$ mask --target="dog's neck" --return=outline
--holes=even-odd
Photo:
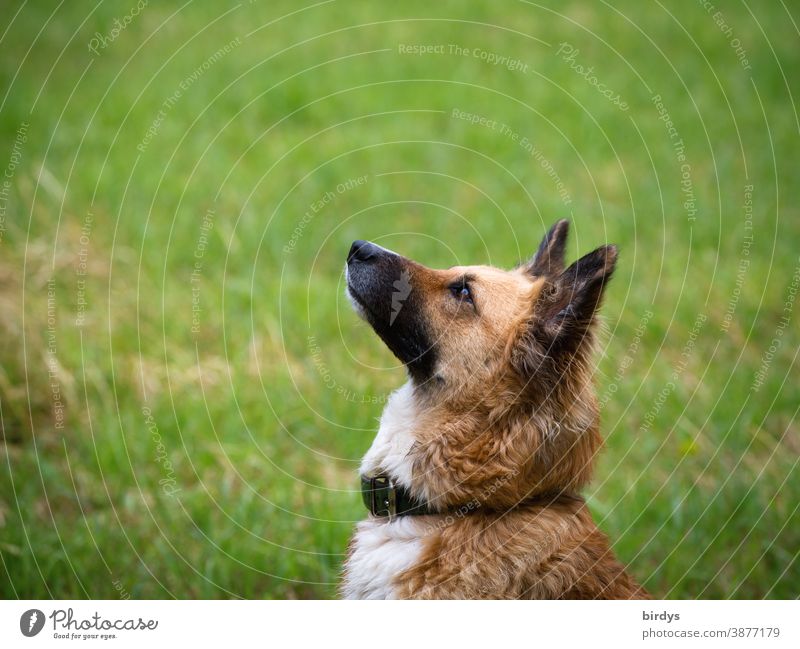
[[[558,494],[576,494],[589,478],[592,460],[600,442],[595,419],[589,418],[576,425],[574,416],[570,424],[544,412],[509,419],[522,422],[515,428],[506,423],[492,425],[474,410],[454,417],[444,414],[449,409],[444,406],[427,406],[415,391],[414,383],[409,381],[390,396],[381,418],[378,432],[360,467],[361,476],[369,477],[385,476],[417,502],[433,504],[436,509],[442,511],[476,501],[483,510],[511,508],[526,500]]]
[[[409,381],[390,396],[381,417],[379,429],[373,443],[363,459],[360,468],[361,476],[372,477],[385,474],[397,485],[412,492],[412,478],[413,460],[410,452],[415,441],[413,433],[418,415],[413,384]]]

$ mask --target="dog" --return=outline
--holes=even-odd
[[[598,307],[619,255],[615,245],[600,246],[565,269],[564,254],[569,222],[561,220],[548,231],[532,260],[508,272],[489,266],[462,266],[436,271],[365,240],[352,243],[346,262],[346,292],[355,309],[407,369],[408,382],[389,396],[374,442],[360,465],[362,492],[370,517],[358,524],[344,564],[341,596],[356,599],[637,599],[650,597],[613,555],[607,538],[597,527],[579,491],[589,481],[595,457],[600,447],[599,410],[592,382]]]

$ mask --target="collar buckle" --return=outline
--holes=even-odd
[[[397,514],[397,496],[396,489],[391,480],[385,476],[379,476],[370,478],[362,476],[361,480],[362,484],[362,496],[365,505],[372,515],[379,517],[387,517],[391,520],[395,518]]]

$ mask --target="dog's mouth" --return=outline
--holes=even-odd
[[[434,358],[426,325],[412,289],[412,262],[395,253],[368,242],[359,240],[354,242],[348,255],[345,273],[346,293],[357,314],[371,325],[373,329],[389,348],[407,367],[414,377],[426,378],[432,371]]]
[[[351,281],[349,270],[346,264],[345,268],[346,294],[354,310],[360,317],[368,322],[370,321],[370,317],[375,317],[375,314],[371,310],[366,300],[358,292]]]
[[[359,240],[354,242],[348,255],[345,267],[346,293],[358,315],[369,322],[377,332],[381,330],[388,315],[389,288],[391,283],[391,278],[402,258],[398,255],[369,242]]]

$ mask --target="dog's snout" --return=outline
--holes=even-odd
[[[349,264],[355,261],[364,262],[376,257],[382,249],[378,246],[370,242],[361,240],[355,240],[350,249],[347,260]]]

